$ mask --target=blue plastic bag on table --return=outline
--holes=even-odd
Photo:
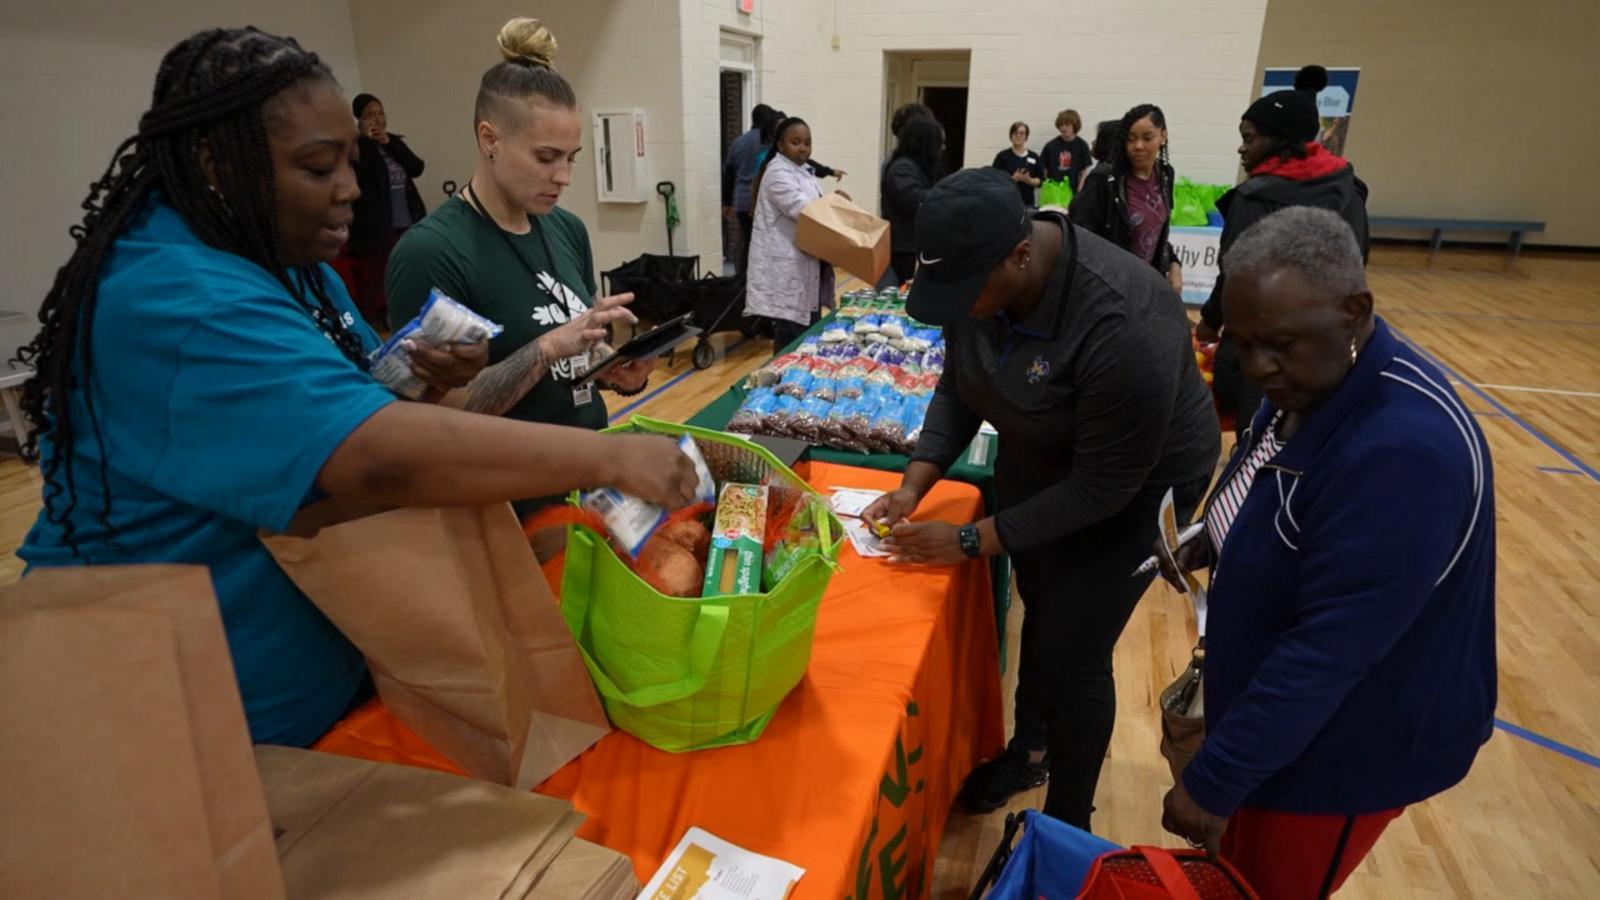
[[[1023,835],[1014,846],[988,896],[989,900],[1070,900],[1078,895],[1091,866],[1099,856],[1122,848],[1110,842],[1032,810],[1022,812]]]

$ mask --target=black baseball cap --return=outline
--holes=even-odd
[[[907,301],[907,311],[917,320],[939,326],[953,324],[968,314],[979,296],[990,273],[1030,231],[1030,217],[1013,180],[995,168],[969,168],[941,180],[926,196],[916,216],[915,229],[918,263]]]

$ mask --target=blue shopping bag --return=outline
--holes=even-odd
[[[1070,900],[1078,895],[1095,859],[1106,853],[1123,849],[1117,845],[1032,810],[1023,812],[1020,823],[1024,828],[1023,835],[1011,851],[988,898],[992,900]],[[998,860],[1016,829],[1009,826],[1006,838],[996,856]],[[981,882],[974,897],[982,892]]]

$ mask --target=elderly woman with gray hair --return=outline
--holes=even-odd
[[[1321,898],[1336,890],[1402,810],[1461,781],[1490,732],[1496,700],[1494,497],[1489,449],[1480,430],[1443,375],[1375,314],[1356,235],[1337,213],[1294,206],[1266,217],[1240,237],[1225,260],[1224,307],[1244,372],[1267,396],[1204,510],[1205,535],[1179,552],[1180,567],[1212,569],[1204,684],[1205,742],[1165,801],[1165,828],[1228,858],[1264,898]]]

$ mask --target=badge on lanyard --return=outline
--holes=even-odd
[[[573,380],[577,380],[588,372],[590,361],[590,352],[586,352],[567,358]],[[593,398],[593,381],[572,389],[573,403],[575,407],[582,407],[592,402]]]

